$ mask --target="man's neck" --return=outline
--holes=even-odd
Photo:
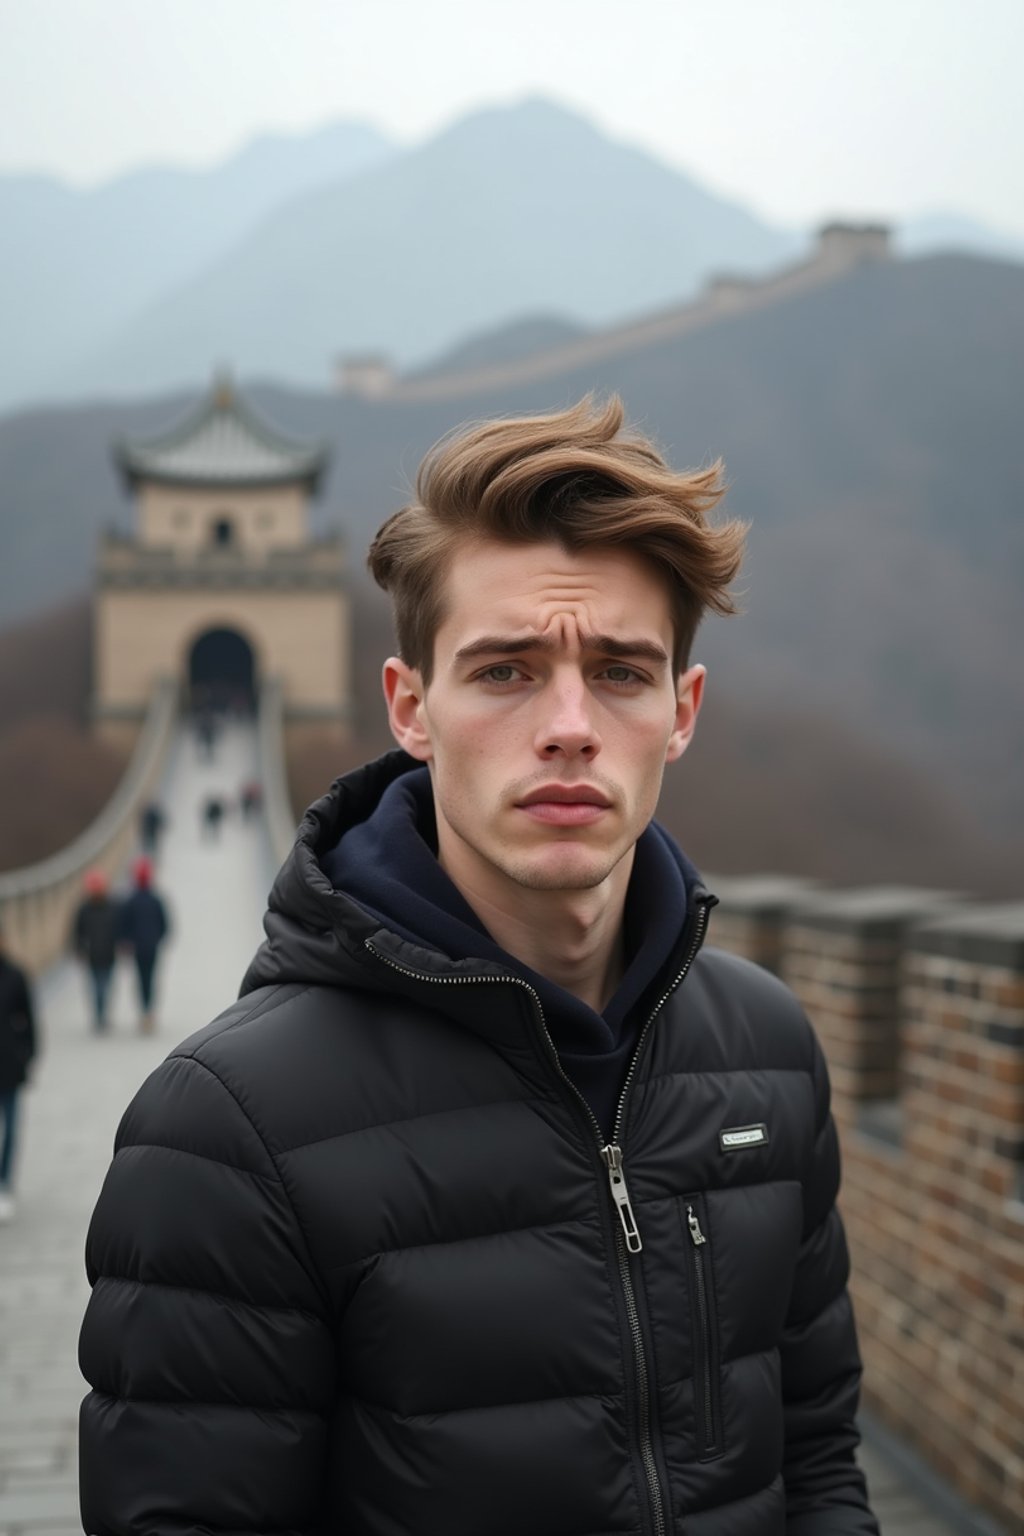
[[[632,851],[598,888],[575,891],[524,890],[510,902],[505,892],[500,900],[458,878],[456,883],[465,899],[497,943],[510,954],[552,982],[564,988],[599,1013],[604,1010],[619,985],[625,968],[624,925],[625,898],[633,863]]]

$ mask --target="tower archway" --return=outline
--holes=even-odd
[[[212,627],[198,636],[191,647],[188,666],[189,701],[193,710],[208,710],[245,715],[255,711],[257,679],[254,654],[251,645],[237,630],[224,627]]]
[[[136,502],[135,532],[104,535],[94,609],[95,719],[123,739],[146,715],[156,685],[170,674],[178,680],[183,705],[248,708],[268,678],[279,681],[281,706],[289,720],[344,719],[350,710],[351,619],[345,543],[338,529],[314,538],[309,527],[309,499],[317,492],[327,460],[324,446],[295,440],[256,412],[222,379],[207,398],[158,436],[120,441],[114,455]]]

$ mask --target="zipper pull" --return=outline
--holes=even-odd
[[[701,1228],[692,1203],[687,1208],[687,1222],[691,1238],[695,1248],[705,1244],[707,1240]]]
[[[603,1148],[601,1154],[607,1166],[612,1197],[616,1205],[624,1232],[627,1250],[631,1253],[641,1252],[642,1244],[624,1176],[622,1151],[618,1145],[612,1144]]]

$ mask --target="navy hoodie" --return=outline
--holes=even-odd
[[[611,1139],[619,1095],[643,1021],[657,999],[657,986],[666,982],[668,964],[679,947],[699,876],[666,832],[653,821],[638,839],[625,910],[625,972],[615,993],[602,1014],[500,948],[438,862],[435,812],[429,770],[425,766],[404,774],[389,785],[369,819],[349,829],[320,862],[332,884],[409,942],[436,948],[454,960],[475,959],[495,961],[528,983],[538,993],[563,1069],[590,1104],[607,1138]]]

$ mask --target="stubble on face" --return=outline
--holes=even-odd
[[[561,838],[550,837],[543,849],[535,847],[518,851],[510,839],[503,843],[499,837],[488,843],[485,855],[489,864],[516,887],[531,892],[575,892],[595,889],[610,879],[620,864],[625,863],[624,875],[627,881],[632,867],[635,839],[626,846],[602,849],[581,842],[579,835]],[[442,845],[450,852],[453,837],[475,856],[481,853],[475,821],[469,818],[463,823],[458,804],[439,794],[435,786],[435,805],[452,837],[442,839]],[[459,858],[456,862],[459,868],[465,868],[465,860]],[[444,867],[446,860],[443,852],[440,859]]]

